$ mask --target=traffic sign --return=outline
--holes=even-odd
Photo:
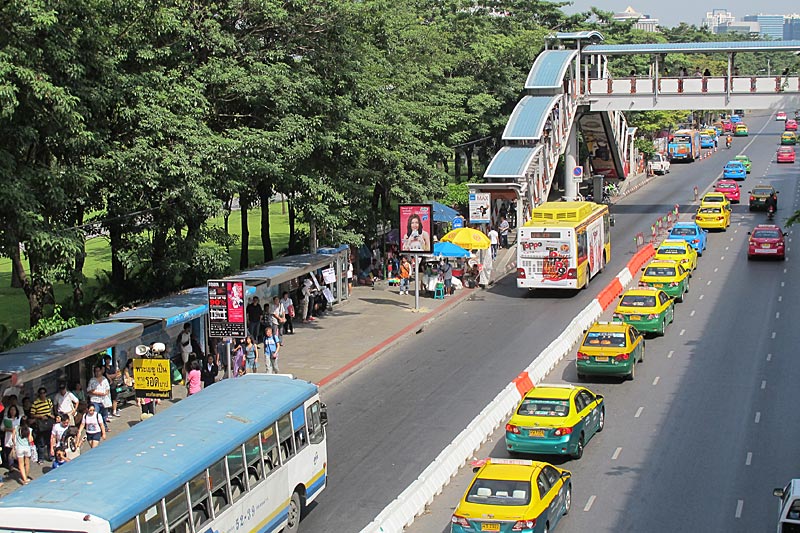
[[[583,167],[581,166],[577,166],[573,168],[572,173],[573,181],[579,182],[583,180]]]

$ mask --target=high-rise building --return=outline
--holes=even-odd
[[[718,33],[718,27],[731,24],[735,22],[735,18],[733,14],[726,9],[713,9],[711,12],[707,12],[702,25],[708,27],[712,33]]]
[[[800,40],[800,15],[793,14],[791,15],[787,15],[784,22],[783,31],[783,40]]]
[[[760,35],[760,26],[758,22],[752,22],[735,21],[718,25],[715,33],[720,34],[740,33],[752,36],[756,36]]]
[[[629,5],[624,12],[614,14],[613,20],[618,21],[627,21],[634,20],[636,21],[633,27],[640,30],[650,32],[656,32],[658,27],[658,19],[652,18],[649,15],[640,13],[635,10]]]
[[[742,18],[744,22],[758,22],[760,28],[759,35],[763,37],[767,37],[774,40],[783,40],[784,24],[784,15],[773,15],[760,14],[756,15],[748,15]]]

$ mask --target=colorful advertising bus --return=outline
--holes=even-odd
[[[601,271],[610,259],[610,220],[608,206],[589,202],[547,202],[533,210],[531,220],[518,230],[517,268],[517,286],[522,289],[555,288],[576,289],[588,286],[591,278]]]
[[[668,145],[668,151],[672,161],[684,161],[691,162],[699,157],[701,148],[700,132],[692,129],[683,129],[675,132],[672,139]]]

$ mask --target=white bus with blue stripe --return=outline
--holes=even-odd
[[[324,406],[320,401],[316,385],[284,375],[253,374],[219,382],[140,423],[0,500],[0,533],[66,532],[99,533],[227,533],[298,532],[303,511],[327,485],[327,462]]]

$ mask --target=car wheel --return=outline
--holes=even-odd
[[[597,432],[602,432],[604,428],[604,409],[601,409],[599,417],[599,420]]]
[[[749,254],[747,256],[747,260],[749,261],[753,260],[753,256]]]
[[[544,527],[543,533],[549,533],[549,523],[546,523]]]
[[[632,363],[631,371],[627,378],[629,379],[627,380],[634,381],[635,379],[635,369],[636,365],[635,360],[633,364]]]
[[[566,516],[569,512],[571,508],[571,484],[567,484],[567,490],[565,494],[564,503],[564,508],[563,515]]]
[[[581,458],[583,454],[584,448],[584,437],[583,432],[580,436],[577,446],[574,453],[570,454],[572,458],[577,460]]]
[[[638,360],[639,363],[643,363],[644,359],[644,345],[642,345]]]
[[[662,323],[657,333],[658,333],[659,336],[663,336],[665,335],[666,323],[666,317],[662,318]]]
[[[577,373],[577,376],[578,380],[583,381],[586,379],[586,375],[581,373]]]

